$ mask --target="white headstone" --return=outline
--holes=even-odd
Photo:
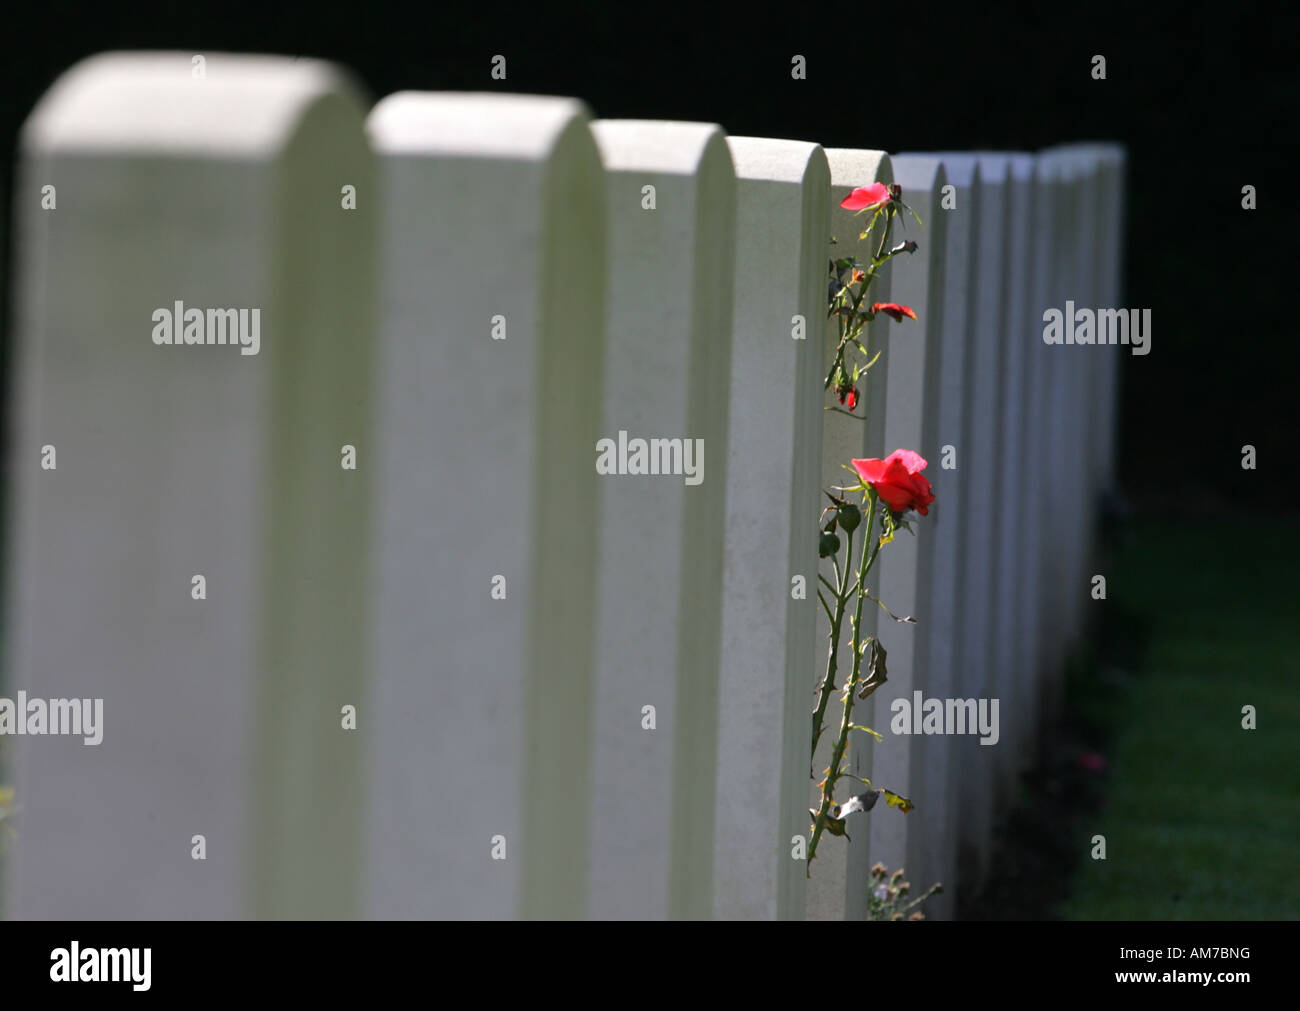
[[[1089,343],[1063,347],[1069,361],[1068,454],[1066,492],[1070,525],[1064,543],[1068,552],[1067,601],[1066,623],[1069,652],[1076,653],[1082,640],[1086,622],[1096,614],[1091,593],[1091,577],[1095,569],[1092,551],[1097,515],[1098,492],[1095,483],[1095,459],[1099,425],[1096,414],[1096,378],[1112,348]],[[1102,204],[1098,157],[1087,149],[1069,146],[1058,149],[1061,157],[1067,158],[1074,181],[1071,270],[1066,297],[1074,302],[1076,312],[1087,309],[1094,321],[1092,337],[1094,343],[1098,335],[1096,260]],[[1083,324],[1077,328],[1081,337],[1086,332]]]
[[[735,232],[735,175],[724,134],[712,124],[644,121],[597,121],[592,128],[606,171],[605,194],[609,236],[609,292],[601,438],[629,446],[628,467],[636,468],[635,440],[646,440],[651,471],[601,475],[598,585],[590,915],[600,918],[707,918],[712,910],[719,659]],[[680,449],[660,459],[659,440],[672,440]]]
[[[928,621],[917,630],[926,636],[928,696],[943,700],[968,695],[967,669],[960,654],[960,577],[967,558],[962,528],[970,488],[969,447],[965,425],[978,270],[975,245],[980,221],[980,170],[977,160],[968,156],[898,155],[902,158],[940,157],[946,181],[938,213],[944,216],[943,297],[936,404],[937,428],[933,443],[922,452],[931,463],[927,471],[936,498],[924,523],[933,541],[928,606],[922,610]],[[927,917],[944,918],[953,915],[958,885],[957,866],[958,841],[962,830],[961,792],[970,788],[959,737],[927,738],[922,781],[926,788],[913,815],[936,803],[933,815],[927,815],[921,863],[945,889],[925,905]],[[915,888],[924,889],[934,881],[912,878]],[[929,786],[946,782],[941,798]]]
[[[807,142],[728,137],[737,177],[735,290],[727,469],[728,487],[718,742],[718,813],[715,843],[715,916],[727,919],[803,918],[806,864],[794,857],[794,837],[808,835],[805,770],[809,760],[811,698],[807,662],[815,647],[823,405],[822,338],[826,309],[830,176],[825,154],[819,146]]]
[[[1122,303],[1124,293],[1121,281],[1123,275],[1124,197],[1126,155],[1122,146],[1115,144],[1088,145],[1097,152],[1102,164],[1103,184],[1101,213],[1102,223],[1096,251],[1099,307],[1118,309],[1131,308]],[[1115,478],[1116,429],[1118,422],[1118,389],[1120,364],[1133,353],[1131,347],[1115,346],[1099,352],[1098,385],[1095,396],[1097,419],[1097,438],[1096,479],[1102,492],[1111,491]]]
[[[23,737],[17,750],[20,817],[7,898],[11,917],[60,919],[335,918],[356,915],[362,808],[358,734],[343,728],[343,706],[364,708],[367,506],[375,459],[370,434],[374,177],[362,130],[362,99],[336,70],[320,62],[217,54],[113,53],[84,60],[61,77],[37,106],[23,131],[17,195],[19,225],[15,388],[20,399],[12,456],[7,619],[10,687],[33,698],[102,699],[102,743],[85,747],[80,737]],[[346,469],[347,446],[356,449],[356,469]]]
[[[367,127],[379,159],[383,200],[378,459],[376,631],[369,667],[375,682],[369,702],[366,915],[381,918],[580,917],[585,909],[590,769],[597,501],[596,454],[602,372],[605,259],[604,175],[583,105],[562,98],[405,92],[387,97],[372,110]]]
[[[866,914],[869,873],[870,814],[853,814],[846,823],[848,841],[823,832],[810,872],[807,896],[807,917],[820,920],[862,919]],[[880,362],[858,384],[860,396],[853,419],[835,411],[824,411],[821,484],[823,491],[856,483],[856,475],[844,469],[852,458],[884,457],[885,371]],[[878,150],[832,149],[826,151],[831,173],[831,237],[828,259],[852,255],[868,266],[880,237],[879,228],[864,242],[857,237],[870,221],[870,212],[858,215],[839,206],[852,190],[878,182],[893,183],[888,155]],[[814,757],[808,807],[818,809],[821,798],[820,783],[828,766],[841,721],[840,690],[851,670],[850,630],[845,619],[835,690],[826,711],[824,729]],[[809,686],[810,708],[817,702],[814,693],[824,677],[828,652],[830,624],[819,606],[812,682]],[[870,780],[872,743],[861,732],[852,732],[845,765],[852,775]],[[882,314],[866,327],[864,344],[873,355],[885,339],[887,326],[898,326]],[[867,302],[890,302],[890,265],[886,263],[870,287]],[[832,366],[839,326],[833,318],[827,324],[821,381]],[[876,615],[864,607],[863,635],[874,634]],[[835,800],[844,800],[857,781],[842,780]],[[821,574],[833,581],[834,573],[828,559],[822,561]],[[823,390],[823,406],[839,406],[829,390]],[[865,518],[855,542],[855,556],[866,528]],[[822,494],[818,509],[828,503]],[[857,572],[857,556],[852,561],[853,572]]]
[[[1048,727],[1049,689],[1061,659],[1058,584],[1053,575],[1060,558],[1055,548],[1059,505],[1052,481],[1059,459],[1055,443],[1059,397],[1056,384],[1061,364],[1060,347],[1044,343],[1047,310],[1064,308],[1059,299],[1058,271],[1063,180],[1059,161],[1047,155],[1035,156],[1033,233],[1031,255],[1034,266],[1030,316],[1032,330],[1026,345],[1030,389],[1026,454],[1030,475],[1024,530],[1021,578],[1026,587],[1027,607],[1021,631],[1031,674],[1025,706],[1036,728],[1031,746],[1037,750]]]
[[[997,746],[990,746],[997,763],[999,808],[1008,805],[1015,796],[1015,782],[1031,717],[1024,707],[1030,670],[1018,633],[1026,612],[1025,587],[1020,577],[1025,551],[1023,529],[1028,520],[1026,498],[1036,475],[1025,465],[1028,381],[1026,364],[1033,352],[1031,341],[1041,341],[1030,298],[1034,265],[1032,257],[1034,157],[1026,153],[1006,154],[1009,173],[1005,217],[1007,232],[1006,285],[1002,340],[1001,421],[995,492],[995,588],[989,599],[993,643],[992,666],[995,697],[999,699],[1000,738]]]
[[[1047,363],[1044,479],[1043,528],[1040,546],[1044,560],[1042,596],[1044,656],[1040,659],[1044,726],[1055,726],[1062,710],[1065,662],[1074,646],[1073,616],[1077,613],[1071,593],[1087,596],[1086,585],[1074,585],[1078,514],[1071,496],[1073,468],[1079,457],[1077,403],[1074,369],[1079,366],[1075,355],[1083,349],[1075,345],[1055,344],[1044,346]],[[1044,309],[1054,309],[1063,314],[1063,326],[1070,327],[1067,301],[1077,300],[1076,266],[1078,250],[1078,174],[1073,160],[1052,149],[1038,155],[1051,174],[1053,228],[1050,258],[1051,277]]]
[[[1123,148],[1113,144],[1074,144],[1052,149],[1058,156],[1070,158],[1077,166],[1085,190],[1079,239],[1084,245],[1078,268],[1089,286],[1087,307],[1097,313],[1097,340],[1101,338],[1101,311],[1127,308],[1119,304],[1121,253]],[[1095,509],[1102,494],[1110,489],[1114,443],[1117,369],[1122,358],[1131,354],[1131,347],[1098,343],[1087,353],[1088,367],[1082,392],[1087,420],[1086,434],[1087,443],[1086,480],[1088,491],[1087,508]],[[1095,528],[1090,520],[1089,533]]]
[[[905,795],[917,805],[913,811],[878,810],[871,819],[870,860],[906,870],[915,892],[923,891],[946,871],[925,844],[928,833],[946,830],[941,811],[948,801],[947,763],[927,765],[928,752],[946,752],[946,739],[912,734],[919,716],[916,698],[932,696],[929,663],[934,536],[927,517],[913,517],[913,532],[900,531],[882,551],[875,567],[874,590],[895,615],[915,617],[916,623],[895,622],[879,612],[876,616],[877,636],[887,653],[888,681],[874,695],[874,718],[865,721],[885,737],[884,744],[872,744],[873,784]],[[905,210],[898,220],[903,227],[897,238],[918,241],[918,252],[899,256],[891,280],[891,300],[912,308],[919,318],[889,332],[883,360],[887,390],[883,444],[887,453],[899,448],[915,450],[929,461],[924,475],[932,481],[939,467],[940,388],[948,212],[939,209],[947,177],[937,157],[892,156],[893,180],[902,187],[902,200],[922,221],[921,227]],[[903,719],[906,733],[893,733],[895,719]],[[895,700],[902,700],[907,708],[896,712]]]
[[[954,657],[959,673],[954,697],[975,701],[977,711],[983,699],[989,712],[998,687],[991,668],[993,627],[992,595],[995,575],[994,536],[1001,419],[1001,351],[1004,326],[1008,172],[1006,155],[941,154],[950,182],[958,182],[958,214],[962,214],[962,184],[968,177],[978,196],[972,211],[973,239],[970,312],[964,369],[963,430],[958,449],[958,470],[965,469],[958,548],[959,570],[957,610],[958,636]],[[984,876],[991,845],[995,751],[1002,744],[982,745],[979,731],[968,726],[952,740],[961,768],[958,814],[958,861],[978,880]],[[972,161],[979,171],[972,175]]]

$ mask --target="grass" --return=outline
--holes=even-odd
[[[1297,637],[1300,597],[1293,561],[1300,558],[1300,523],[1222,518],[1198,523],[1138,523],[1106,568],[1110,635],[1118,634],[1123,669],[1071,698],[1085,719],[1107,724],[1109,741],[1102,811],[1088,819],[1088,833],[1105,835],[1107,860],[1083,859],[1057,914],[1075,920],[1243,920],[1300,918],[1300,875],[1295,874],[1300,847],[1300,693]],[[1244,705],[1256,707],[1257,730],[1242,729]]]

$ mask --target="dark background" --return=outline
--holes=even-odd
[[[350,67],[376,98],[401,89],[495,90],[572,95],[584,99],[598,117],[713,120],[733,134],[812,140],[828,146],[915,150],[986,148],[1034,149],[1072,140],[1119,140],[1129,151],[1125,307],[1152,309],[1152,352],[1143,358],[1124,354],[1120,485],[1139,510],[1248,515],[1296,511],[1293,485],[1296,330],[1288,304],[1296,182],[1283,174],[1284,146],[1290,150],[1299,102],[1295,64],[1300,37],[1296,15],[1245,5],[1180,4],[1176,8],[939,6],[915,3],[896,5],[732,4],[724,8],[603,3],[564,8],[449,5],[252,6],[175,4],[107,10],[39,4],[6,14],[0,96],[6,279],[3,325],[8,329],[11,177],[17,131],[39,96],[70,64],[96,51],[136,48],[270,52],[327,58]],[[490,59],[497,52],[508,58],[507,82],[490,80]],[[1258,450],[1258,470],[1241,470],[1241,447],[1248,442]],[[791,55],[808,57],[807,80],[790,79]],[[1257,187],[1258,210],[1241,209],[1241,187]],[[1107,59],[1107,80],[1091,79],[1093,54]]]

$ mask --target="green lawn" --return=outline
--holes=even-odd
[[[1077,920],[1300,919],[1300,579],[1300,524],[1227,518],[1199,524],[1140,524],[1106,568],[1108,601],[1097,606],[1118,608],[1126,624],[1144,631],[1144,647],[1136,653],[1125,688],[1103,694],[1107,712],[1087,713],[1113,726],[1104,807],[1087,829],[1106,836],[1107,860],[1083,859],[1059,915]],[[1257,730],[1242,730],[1242,706],[1256,707]]]

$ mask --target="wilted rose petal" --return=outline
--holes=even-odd
[[[872,313],[883,312],[891,317],[896,321],[901,322],[902,318],[906,316],[914,320],[918,319],[915,313],[910,307],[894,303],[875,303],[872,307]]]

